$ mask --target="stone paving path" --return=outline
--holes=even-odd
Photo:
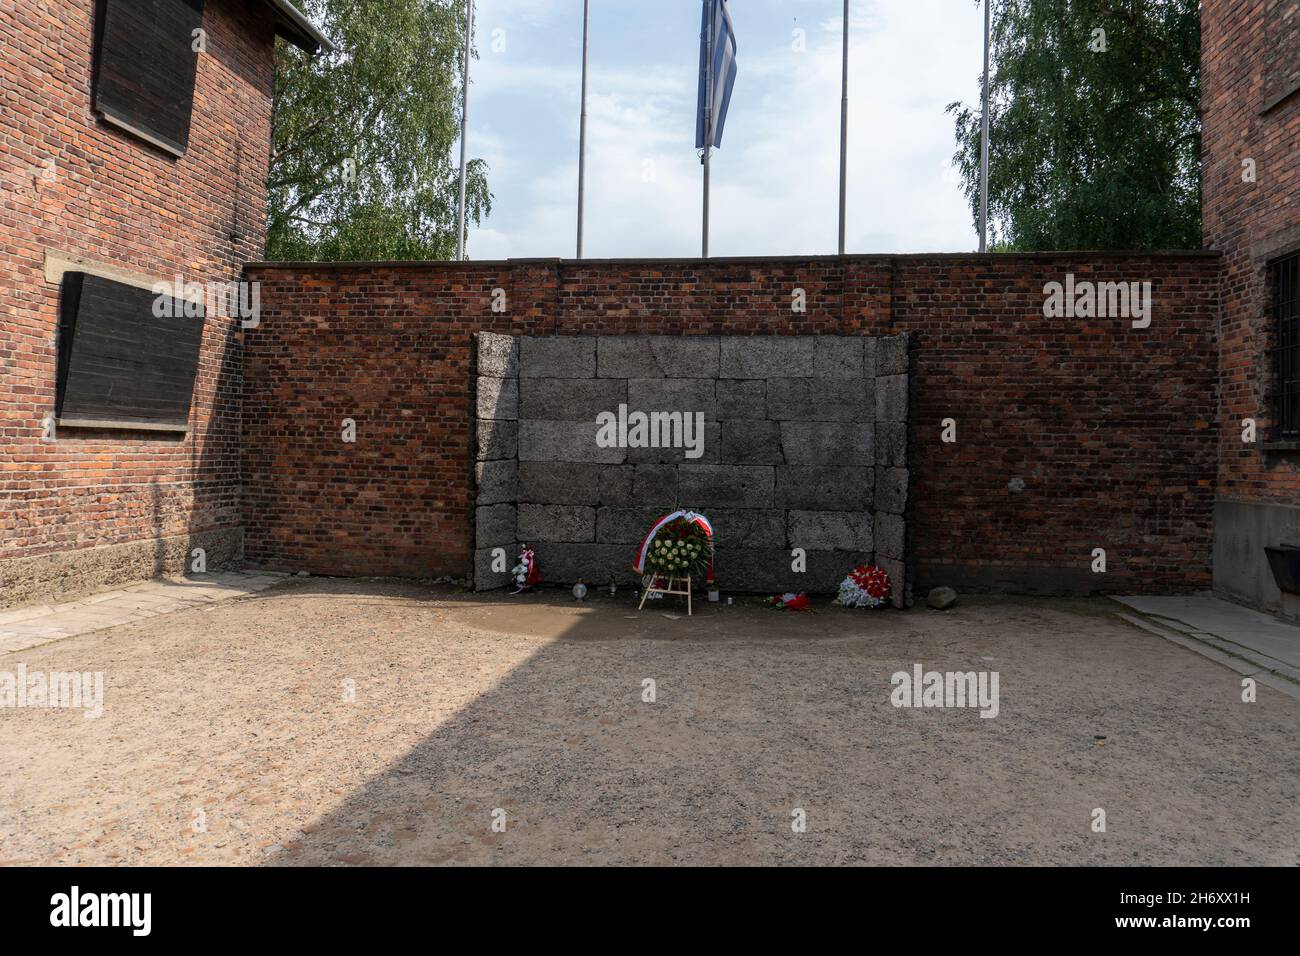
[[[115,590],[100,592],[73,602],[22,607],[0,612],[0,653],[19,651],[54,641],[160,615],[257,593],[287,578],[287,573],[232,571],[207,573],[179,579],[161,578]]]

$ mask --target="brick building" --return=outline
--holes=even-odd
[[[275,36],[314,51],[324,39],[284,0],[98,0],[8,0],[0,5],[0,583],[0,603],[11,603],[179,570],[192,547],[206,548],[210,565],[238,561],[242,550],[238,449],[241,363],[236,321],[209,315],[202,328],[186,431],[145,428],[146,422],[105,421],[98,427],[75,427],[57,418],[58,328],[65,272],[105,279],[105,288],[148,288],[179,275],[194,283],[239,279],[244,263],[263,254]]]
[[[1300,25],[1296,0],[1210,0],[1203,13],[1205,251],[817,257],[758,259],[297,264],[260,262],[274,33],[309,48],[323,41],[282,2],[208,0],[201,16],[208,49],[197,56],[187,143],[178,143],[175,124],[141,129],[115,108],[99,110],[91,2],[18,0],[19,18],[0,11],[4,70],[6,178],[0,221],[3,382],[0,386],[0,603],[16,603],[179,568],[191,547],[205,547],[210,559],[329,574],[472,575],[483,558],[476,533],[484,461],[522,461],[510,412],[483,414],[473,341],[480,331],[512,336],[908,336],[911,392],[903,442],[875,441],[873,480],[906,468],[906,562],[914,585],[1047,593],[1190,590],[1211,586],[1265,608],[1283,605],[1264,546],[1300,543],[1300,385],[1297,381],[1300,121]],[[260,324],[208,317],[183,432],[61,427],[46,441],[42,422],[60,402],[59,316],[70,298],[59,278],[70,269],[141,286],[169,276],[229,278],[245,272],[261,289]],[[1151,317],[1050,315],[1043,305],[1049,283],[1151,283]],[[600,509],[624,506],[639,473],[624,461],[619,482],[596,480],[593,500],[561,503],[594,513],[591,549],[606,547]],[[1244,418],[1256,423],[1257,441],[1242,442]],[[780,432],[769,402],[757,420]],[[956,441],[940,440],[945,421],[955,424]],[[519,495],[491,502],[496,515]],[[346,420],[357,440],[338,440]],[[807,309],[790,310],[797,289]]]
[[[1209,0],[1202,13],[1203,223],[1205,246],[1224,252],[1219,337],[1220,401],[1218,490],[1215,511],[1214,579],[1216,588],[1234,597],[1273,610],[1285,606],[1289,616],[1300,616],[1296,595],[1280,591],[1264,548],[1300,544],[1300,4],[1293,0]]]

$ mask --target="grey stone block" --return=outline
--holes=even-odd
[[[787,537],[790,547],[799,547],[809,550],[834,550],[870,552],[873,547],[872,523],[871,514],[866,511],[803,511],[793,510],[788,513]]]
[[[529,542],[534,545],[540,571],[545,581],[550,584],[569,585],[580,579],[594,588],[606,586],[612,576],[621,585],[632,585],[639,582],[639,576],[633,572],[631,566],[635,553],[635,546],[624,544]]]
[[[720,449],[719,462],[727,464],[783,464],[781,432],[781,423],[767,420],[745,421],[730,420],[720,423]]]
[[[514,379],[479,376],[477,380],[476,397],[477,415],[478,419],[507,420],[514,420],[518,418],[518,381]]]
[[[715,422],[705,421],[702,444],[698,438],[698,420],[692,423],[690,432],[693,446],[699,451],[699,458],[686,458],[688,449],[681,447],[628,447],[627,452],[627,461],[631,463],[716,463],[720,457],[719,425]]]
[[[618,413],[618,405],[627,402],[628,392],[625,380],[598,379],[525,378],[519,382],[519,417],[527,420],[584,421],[595,422],[601,412]]]
[[[774,475],[772,466],[752,465],[680,465],[678,469],[679,499],[683,507],[707,512],[709,507],[736,508],[773,508]]]
[[[599,465],[597,499],[598,505],[631,505],[633,498],[635,467],[631,465]]]
[[[635,502],[666,509],[675,505],[679,501],[677,468],[671,465],[651,464],[640,464],[635,466],[632,497]]]
[[[596,336],[527,336],[520,339],[519,364],[519,374],[521,378],[591,378],[595,376],[596,366]]]
[[[591,504],[598,494],[600,472],[603,468],[620,466],[603,466],[599,464],[545,461],[523,461],[518,464],[518,502],[549,504]]]
[[[835,594],[840,583],[855,566],[872,563],[870,552],[834,551],[807,551],[805,555],[806,570],[798,573],[791,568],[793,559],[789,549],[760,549],[720,547],[715,551],[715,575],[723,590],[767,594],[805,591],[811,594]]]
[[[739,548],[782,548],[786,546],[786,512],[776,509],[711,509],[706,513],[713,525],[715,545]]]
[[[715,392],[713,379],[674,378],[648,379],[632,378],[627,382],[627,401],[629,412],[638,410],[648,413],[656,411],[667,412],[702,412],[708,420],[714,418]]]
[[[862,380],[814,378],[772,378],[767,381],[767,417],[777,420],[816,421],[871,421],[875,418],[873,397]]]
[[[877,421],[874,426],[876,455],[876,463],[880,465],[889,465],[903,467],[907,465],[907,435],[908,425],[904,422],[889,422]]]
[[[880,511],[875,514],[875,549],[879,555],[903,561],[905,557],[905,524],[903,515]]]
[[[518,376],[518,343],[516,337],[486,332],[481,332],[476,335],[477,343],[477,370],[479,375],[500,378],[513,378]]]
[[[511,459],[476,463],[477,504],[481,505],[514,502],[517,496],[517,483],[518,463]]]
[[[908,332],[893,336],[885,336],[877,338],[877,375],[883,376],[909,373],[908,349],[909,337]]]
[[[766,379],[720,379],[716,381],[715,396],[715,415],[719,420],[736,419],[753,419],[765,417],[766,411]]]
[[[592,542],[595,537],[595,509],[591,507],[571,505],[547,505],[526,503],[518,506],[518,540],[531,543],[539,541],[554,542]]]
[[[908,469],[893,467],[877,467],[876,472],[875,510],[898,514],[904,514],[907,500],[909,475]]]
[[[734,336],[721,338],[719,377],[736,379],[810,376],[814,374],[814,338],[809,336]]]
[[[804,422],[784,421],[780,423],[781,448],[784,462],[793,465],[874,465],[874,430],[872,424],[857,422]]]
[[[775,506],[796,510],[831,511],[870,511],[875,475],[871,466],[780,466],[776,471]]]
[[[878,339],[874,337],[863,337],[863,377],[868,380],[878,376]]]
[[[517,456],[518,425],[516,421],[498,421],[480,418],[476,423],[477,460],[513,459]]]
[[[596,542],[601,543],[615,543],[639,545],[655,521],[662,517],[668,509],[655,507],[602,507],[597,509],[596,526]]]
[[[479,591],[505,587],[513,587],[514,583],[510,570],[515,565],[517,553],[512,546],[502,546],[505,571],[493,571],[495,548],[476,549],[475,554],[474,588]]]
[[[864,375],[864,343],[870,340],[862,336],[839,336],[819,335],[814,338],[814,376],[826,378],[848,378],[861,379]]]
[[[719,339],[714,336],[601,336],[597,338],[597,375],[603,378],[716,378],[719,366]]]
[[[600,448],[596,442],[596,422],[581,422],[529,420],[520,422],[518,445],[519,461],[559,461],[622,464],[627,456],[625,448]]]
[[[908,417],[908,375],[903,375],[879,376],[875,381],[875,417],[877,421],[906,422]]]
[[[477,548],[488,548],[499,545],[509,548],[514,546],[516,541],[516,507],[510,503],[476,507],[475,520],[476,533],[475,538]]]

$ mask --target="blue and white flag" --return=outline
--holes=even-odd
[[[696,149],[720,146],[726,115],[736,75],[736,43],[726,0],[703,0],[698,98]],[[711,71],[709,61],[710,37],[712,38],[712,58]],[[708,102],[710,85],[712,90],[712,103]]]

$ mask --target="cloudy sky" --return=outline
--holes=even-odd
[[[950,159],[954,149],[953,122],[943,109],[952,100],[977,101],[983,14],[972,0],[852,0],[847,248],[848,252],[964,251],[977,247],[977,238]],[[738,46],[738,72],[721,148],[712,158],[711,249],[713,255],[833,254],[837,237],[841,0],[730,0]],[[700,251],[701,167],[693,146],[701,2],[696,0],[591,0],[585,254],[590,257],[694,256]],[[574,256],[582,0],[478,0],[476,27],[477,60],[471,68],[469,154],[487,159],[495,210],[468,238],[468,254],[474,259]]]

